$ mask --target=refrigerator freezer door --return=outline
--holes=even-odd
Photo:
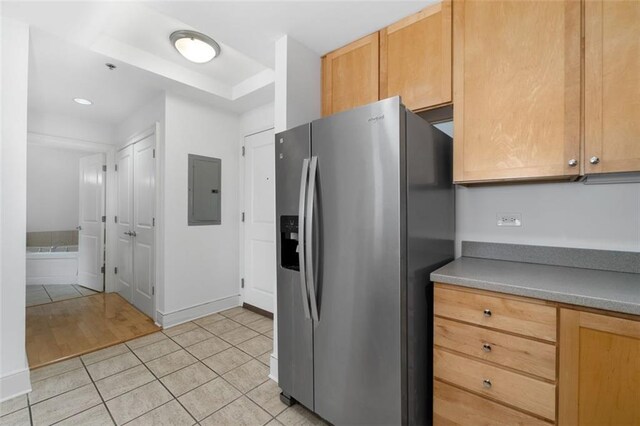
[[[301,289],[301,264],[296,267],[295,262],[282,262],[291,252],[301,250],[300,245],[293,247],[295,234],[299,241],[304,221],[292,219],[299,216],[301,179],[304,160],[310,157],[310,125],[303,125],[276,135],[276,181],[277,263],[277,306],[279,385],[283,392],[307,407],[313,410],[313,333],[312,320],[305,317],[305,306],[303,302],[307,298]]]
[[[401,198],[403,190],[401,162],[404,140],[400,138],[404,115],[398,98],[393,98],[313,122],[312,130],[312,156],[317,156],[316,211],[315,221],[317,250],[314,263],[319,320],[314,325],[314,359],[315,411],[333,424],[397,424],[401,422],[402,408],[401,350],[402,226]]]

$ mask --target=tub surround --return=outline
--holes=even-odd
[[[51,231],[27,232],[27,247],[31,247],[35,246],[42,247],[48,247],[59,246],[74,245],[78,244],[78,230],[64,230],[62,231]]]
[[[640,253],[504,244],[473,242],[462,242],[462,257],[431,273],[431,281],[528,297],[617,312],[640,315]]]

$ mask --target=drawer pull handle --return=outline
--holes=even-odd
[[[483,383],[484,388],[490,389],[492,386],[491,380],[487,379],[485,379],[484,378]]]
[[[490,309],[484,309],[483,315],[486,317],[491,317],[492,313]]]
[[[486,343],[484,343],[482,347],[482,350],[487,353],[492,351],[492,348],[490,344]]]

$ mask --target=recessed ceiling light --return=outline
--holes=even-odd
[[[87,106],[92,105],[93,102],[87,99],[81,98],[73,98],[74,102],[78,103],[78,104]]]
[[[220,46],[211,38],[201,33],[188,30],[181,30],[175,32],[170,35],[170,40],[172,44],[180,54],[190,61],[197,63],[205,63],[210,61],[220,54]]]

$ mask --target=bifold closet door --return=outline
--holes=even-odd
[[[132,303],[133,275],[133,239],[131,231],[133,227],[133,146],[129,146],[117,152],[116,164],[117,170],[117,214],[116,218],[117,224],[117,265],[116,278],[117,286],[116,290],[123,298]]]
[[[155,281],[154,266],[155,186],[155,133],[119,151],[117,155],[117,182],[118,187],[117,208],[117,231],[118,235],[117,252],[117,292],[138,309],[150,317],[154,319],[154,289]]]
[[[153,134],[133,145],[134,170],[133,175],[133,193],[134,197],[133,208],[133,270],[134,274],[133,297],[132,303],[143,312],[153,318],[154,302],[154,284],[155,280],[154,267],[154,240],[155,174],[155,135]]]

